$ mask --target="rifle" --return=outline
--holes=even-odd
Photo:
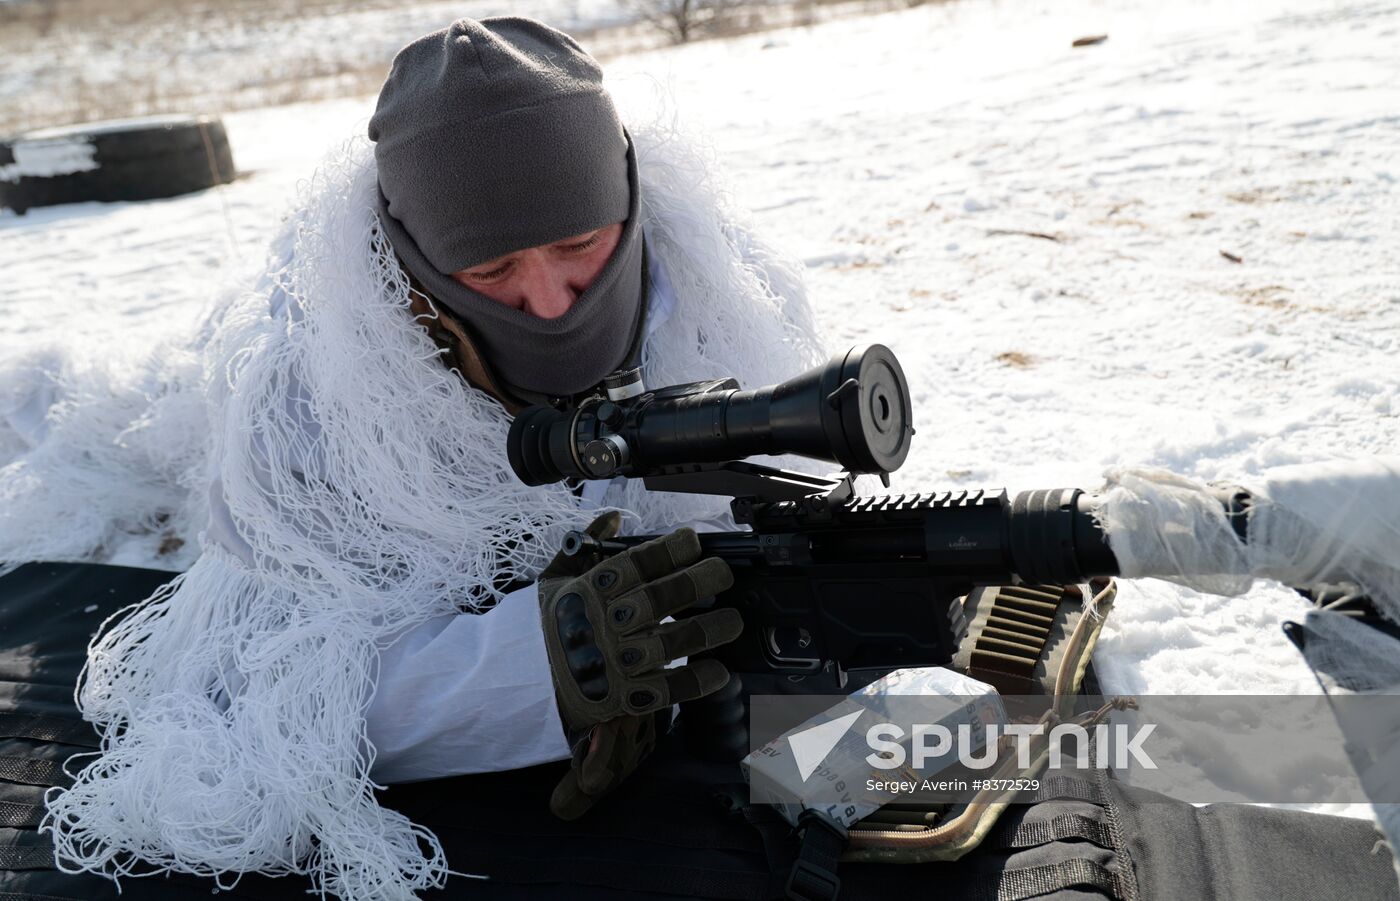
[[[712,604],[740,609],[746,628],[737,640],[710,653],[737,676],[719,697],[695,704],[732,723],[743,717],[732,705],[758,691],[846,693],[897,667],[950,664],[967,630],[960,599],[978,586],[1028,584],[1066,585],[1119,574],[1119,565],[1094,514],[1099,498],[1080,489],[965,491],[860,497],[853,488],[856,473],[887,476],[905,461],[914,432],[909,391],[902,369],[889,348],[874,344],[835,355],[828,363],[779,385],[745,391],[731,378],[645,391],[637,369],[613,375],[605,384],[607,396],[592,395],[573,408],[530,407],[515,418],[507,453],[515,473],[529,485],[568,478],[640,477],[651,490],[730,496],[734,520],[749,531],[700,533],[702,552],[728,562],[735,584]],[[747,462],[742,457],[787,453],[840,463],[846,472],[826,478]],[[564,538],[564,553],[606,556],[654,536],[625,537],[601,542],[573,531]],[[1221,488],[1218,497],[1242,538],[1249,498],[1242,490]]]

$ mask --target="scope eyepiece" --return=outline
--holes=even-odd
[[[567,421],[573,417],[573,412],[562,412],[546,405],[534,405],[527,408],[517,415],[512,423],[507,442],[507,457],[513,471],[524,484],[533,486],[555,483],[574,473],[575,466],[571,460],[572,454],[568,444],[559,440],[567,437]],[[555,455],[561,451],[563,466],[555,464]]]
[[[644,476],[666,466],[739,460],[757,454],[793,454],[838,463],[852,473],[888,473],[898,468],[908,456],[912,434],[912,406],[906,379],[894,354],[883,345],[869,345],[838,354],[825,364],[777,385],[751,390],[740,390],[732,379],[681,385],[625,398],[610,381],[608,398],[591,397],[570,411],[535,405],[521,412],[511,426],[507,450],[511,468],[524,483],[536,486],[567,478],[600,479],[617,475]]]

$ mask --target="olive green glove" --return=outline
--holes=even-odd
[[[622,716],[595,726],[584,734],[574,747],[571,768],[554,789],[550,801],[550,810],[561,819],[573,820],[587,812],[596,802],[615,788],[652,752],[659,737],[670,727],[671,711],[667,709],[643,716]]]
[[[557,814],[577,816],[632,772],[658,737],[654,714],[668,711],[673,704],[703,697],[727,685],[729,672],[718,660],[703,659],[665,670],[667,662],[709,650],[735,639],[743,629],[739,611],[727,607],[663,625],[659,621],[730,587],[734,580],[726,563],[716,558],[703,559],[695,531],[685,528],[613,555],[594,566],[589,558],[558,555],[538,578],[542,625],[561,716],[575,750],[573,770],[560,785],[550,806]],[[594,539],[605,540],[616,535],[622,516],[613,511],[597,518],[586,530]]]

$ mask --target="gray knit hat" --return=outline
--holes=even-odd
[[[463,19],[411,43],[397,54],[368,127],[378,169],[380,220],[404,266],[437,299],[464,320],[499,375],[512,386],[543,394],[571,394],[591,387],[622,363],[640,328],[643,282],[635,155],[609,96],[603,89],[601,68],[569,36],[529,19],[506,17],[481,20]],[[509,308],[461,285],[450,274],[517,250],[551,243],[625,220],[622,239],[602,274],[565,315],[549,321]]]

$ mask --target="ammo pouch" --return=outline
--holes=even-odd
[[[1090,671],[1092,652],[1116,596],[1116,583],[1106,579],[1090,584],[1090,601],[1079,586],[1027,585],[979,588],[963,599],[962,612],[969,626],[953,661],[953,667],[995,687],[1003,696],[1034,695],[1052,699],[1037,715],[1046,735],[1059,723],[1077,722],[1087,726],[1109,712],[1109,706],[1097,711],[1078,709],[1077,697]],[[965,804],[952,808],[905,805],[898,811],[882,808],[851,826],[843,860],[904,864],[957,860],[979,846],[1009,805],[1011,794],[984,789]],[[1042,741],[1025,768],[1018,768],[1010,759],[985,775],[997,780],[1025,780],[1038,778],[1045,766],[1048,745]],[[803,831],[803,855],[832,846],[831,838],[811,828]],[[827,882],[835,884],[834,866],[828,866]]]

